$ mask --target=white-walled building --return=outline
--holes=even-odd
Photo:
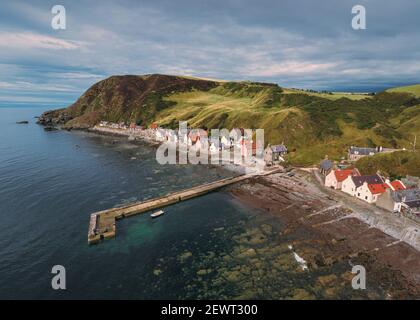
[[[375,184],[384,183],[383,179],[378,175],[360,176],[355,176],[349,175],[342,183],[341,190],[346,193],[352,196],[357,196],[357,189],[361,187],[364,182],[366,182],[369,184]]]
[[[365,181],[358,189],[357,187],[356,196],[356,197],[360,199],[369,203],[373,203],[377,201],[379,195],[385,193],[387,189],[390,189],[389,185],[385,183],[371,184],[369,184]]]
[[[325,181],[325,186],[328,187],[336,189],[341,189],[343,181],[350,175],[355,176],[360,176],[360,172],[356,169],[352,169],[340,170],[337,169],[337,170],[333,170],[326,176]]]

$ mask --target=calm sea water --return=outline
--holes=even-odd
[[[225,177],[231,174],[214,168],[206,170],[199,166],[160,166],[154,158],[154,149],[146,145],[132,145],[121,139],[64,131],[46,132],[36,124],[34,117],[44,111],[39,108],[0,108],[0,298],[140,298],[177,297],[180,293],[175,289],[184,283],[177,284],[176,273],[172,282],[153,290],[155,278],[153,271],[160,258],[177,254],[173,247],[181,247],[188,241],[206,241],[206,232],[248,215],[248,211],[223,193],[215,193],[168,208],[164,217],[152,221],[148,214],[128,219],[117,223],[117,238],[97,246],[87,246],[87,227],[90,213],[115,206],[164,194],[170,191]],[[59,292],[51,289],[52,265],[64,265],[67,275],[67,290]],[[30,120],[30,125],[16,125],[19,120]],[[172,291],[162,290],[170,286]]]
[[[147,145],[135,145],[122,138],[106,137],[86,133],[61,131],[45,132],[42,127],[35,124],[34,116],[42,114],[42,108],[0,108],[0,298],[71,299],[110,299],[188,299],[261,298],[275,299],[336,298],[363,297],[363,293],[355,293],[343,276],[348,269],[347,262],[309,272],[303,271],[288,248],[281,231],[283,227],[276,217],[247,209],[225,192],[213,193],[166,208],[164,216],[154,220],[147,214],[125,219],[117,223],[117,238],[94,246],[87,246],[87,232],[90,214],[100,210],[161,195],[173,190],[177,190],[232,175],[228,171],[202,166],[162,166],[156,163],[154,149]],[[66,290],[53,290],[51,286],[53,265],[63,265],[66,270]],[[29,125],[17,125],[20,120],[30,120]],[[381,293],[371,292],[372,297],[380,297]]]

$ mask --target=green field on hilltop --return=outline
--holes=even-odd
[[[304,93],[308,95],[314,96],[318,97],[332,100],[336,100],[342,98],[346,98],[352,100],[359,100],[369,98],[373,96],[366,93],[360,93],[338,92],[331,92],[327,93],[319,92],[313,92],[305,90],[293,89],[285,89],[284,92],[285,94],[289,94]]]
[[[378,154],[374,156],[364,157],[356,162],[356,166],[362,174],[374,174],[379,171],[386,176],[394,178],[399,178],[407,175],[407,174],[420,177],[420,151],[413,152],[411,151],[398,151],[398,152]]]
[[[414,96],[419,97],[420,97],[420,84],[418,84],[416,85],[407,86],[392,88],[385,91],[390,92],[395,92],[400,93],[400,92],[413,94]]]

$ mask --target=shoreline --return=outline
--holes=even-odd
[[[141,141],[150,145],[154,147],[158,147],[163,141],[156,141],[154,138],[154,134],[149,129],[145,130],[132,132],[126,131],[122,129],[115,129],[95,126],[95,127],[90,128],[83,130],[91,133],[95,133],[101,135],[115,136],[128,138],[128,142],[135,143],[135,141]],[[224,162],[219,164],[213,164],[209,162],[208,164],[200,164],[203,165],[218,167],[222,168],[236,174],[242,175],[247,173],[246,170],[250,170],[252,172],[257,172],[256,168],[249,166],[241,165],[233,163]],[[129,140],[131,136],[133,139]]]
[[[245,205],[258,210],[263,214],[272,215],[286,227],[279,236],[284,237],[293,248],[297,255],[307,262],[308,270],[315,270],[346,261],[351,265],[361,264],[366,267],[368,284],[370,279],[384,288],[391,298],[398,299],[413,298],[420,299],[420,252],[414,247],[385,233],[376,227],[371,226],[364,221],[344,201],[338,201],[316,185],[315,178],[309,173],[300,170],[295,172],[295,177],[289,177],[284,174],[274,174],[270,176],[254,178],[235,186],[228,187],[230,194],[236,199]]]
[[[316,178],[309,173],[299,169],[293,178],[283,174],[276,174],[272,176],[252,178],[250,181],[226,188],[232,196],[250,208],[255,208],[274,215],[285,223],[286,229],[283,234],[296,237],[289,243],[297,256],[306,262],[309,270],[321,268],[325,266],[348,260],[349,264],[361,260],[367,267],[368,272],[379,282],[384,281],[384,286],[390,298],[401,299],[408,297],[420,298],[420,253],[414,248],[379,229],[378,225],[372,226],[375,222],[369,219],[369,214],[362,215],[349,208],[346,202],[329,195],[329,191],[324,188],[316,182]],[[84,131],[100,135],[124,137],[130,137],[130,133],[117,130],[99,130],[91,128]],[[126,142],[140,141],[156,147],[160,142],[137,135],[134,139]],[[233,164],[214,166],[238,173],[238,167]],[[302,230],[308,232],[310,241],[299,235]],[[304,185],[309,186],[305,191]]]

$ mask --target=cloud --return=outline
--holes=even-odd
[[[0,32],[0,47],[12,48],[23,49],[29,49],[34,48],[43,49],[68,50],[77,49],[81,47],[81,41],[75,41],[65,40],[45,35],[27,32]]]
[[[43,0],[25,1],[16,0],[9,4],[0,3],[0,96],[20,91],[47,97],[68,99],[69,104],[91,85],[101,79],[114,74],[170,73],[233,80],[248,80],[278,82],[281,86],[333,90],[375,91],[395,85],[420,82],[420,51],[418,15],[420,2],[406,0],[391,2],[384,6],[382,0],[359,0],[367,9],[367,30],[355,31],[351,28],[351,11],[354,1],[271,0],[226,0],[222,1],[168,0],[144,1],[125,0],[115,1],[103,0],[100,5],[86,1],[62,1],[67,13],[67,29],[58,32],[50,28],[51,3]]]
[[[276,63],[266,64],[266,63],[248,66],[245,72],[251,76],[262,77],[271,77],[285,75],[291,75],[306,74],[324,71],[325,70],[330,70],[336,66],[332,63],[318,63],[303,61],[287,61],[280,63]]]
[[[51,91],[64,92],[79,92],[79,89],[68,85],[41,84],[32,83],[23,81],[13,82],[6,82],[2,81],[0,84],[0,89],[16,90],[30,92],[28,91],[36,92],[43,91],[47,92]]]

